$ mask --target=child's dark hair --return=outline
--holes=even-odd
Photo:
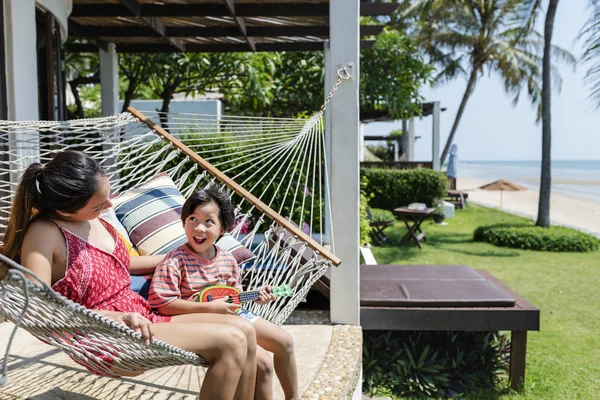
[[[219,216],[222,227],[224,231],[228,231],[233,226],[235,219],[234,207],[227,193],[226,192],[215,187],[212,187],[200,190],[191,195],[185,202],[182,208],[181,215],[182,222],[185,224],[185,220],[191,215],[198,206],[212,201],[216,203],[219,209]]]
[[[25,170],[18,186],[13,202],[11,213],[3,238],[4,246],[2,253],[7,256],[14,259],[19,251],[30,221],[34,216],[57,217],[57,212],[73,213],[83,208],[98,190],[100,179],[105,173],[100,164],[95,160],[84,153],[76,151],[65,151],[55,155],[53,159],[46,164],[33,163]]]

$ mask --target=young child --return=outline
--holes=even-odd
[[[292,337],[280,327],[222,299],[211,302],[196,302],[198,294],[206,287],[216,285],[227,285],[242,290],[240,270],[232,254],[214,244],[234,224],[234,208],[226,192],[214,189],[206,189],[193,194],[183,205],[181,216],[188,242],[168,253],[162,263],[156,268],[150,288],[149,301],[152,307],[157,309],[162,315],[175,315],[193,313],[213,313],[236,314],[249,320],[255,326],[257,342],[260,347],[257,353],[258,366],[255,399],[272,399],[272,377],[270,356],[262,348],[274,354],[274,368],[287,399],[299,399],[296,364]],[[260,292],[260,298],[256,302],[263,305],[276,299],[270,292],[270,287],[263,287]]]

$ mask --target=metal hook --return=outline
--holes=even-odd
[[[344,80],[352,78],[352,76],[348,70],[348,68],[352,69],[352,63],[349,63],[347,67],[339,68],[337,72],[337,74],[340,79],[344,79]]]

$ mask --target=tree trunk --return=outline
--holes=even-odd
[[[540,187],[538,210],[538,215],[536,223],[537,226],[546,227],[550,226],[550,208],[551,186],[551,61],[551,46],[554,20],[558,3],[559,0],[550,0],[545,20],[544,41],[543,68],[542,99],[542,157]]]
[[[161,96],[163,100],[161,110],[156,110],[160,113],[159,115],[160,121],[162,128],[166,130],[167,132],[169,131],[168,124],[168,115],[170,103],[172,99],[172,97],[170,93],[165,91]]]
[[[70,88],[75,100],[76,106],[75,116],[78,118],[83,118],[85,117],[81,99],[78,90],[76,83],[70,82],[69,83]]]
[[[82,102],[78,90],[78,86],[84,84],[92,84],[100,83],[100,75],[98,69],[93,75],[89,76],[80,76],[68,82],[72,93],[75,99],[76,105],[76,115],[80,118],[85,118],[85,114],[83,108]]]
[[[443,165],[447,157],[454,138],[460,121],[468,100],[474,89],[477,79],[477,74],[480,67],[474,66],[471,72],[467,86],[453,124],[450,134],[448,138],[445,146],[442,153],[440,161],[440,165]]]
[[[125,93],[123,106],[122,108],[122,112],[125,112],[129,106],[134,96],[137,84],[138,83],[134,80],[130,78],[129,81],[128,87]]]

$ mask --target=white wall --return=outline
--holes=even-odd
[[[39,120],[38,103],[36,36],[35,9],[34,0],[4,0],[4,14],[5,30],[4,34],[6,53],[6,65],[8,120]]]
[[[170,112],[175,113],[184,113],[201,114],[214,115],[217,117],[221,117],[221,106],[222,104],[220,100],[187,100],[181,101],[173,100],[170,104]],[[156,110],[162,108],[162,100],[133,100],[130,105],[140,111],[150,111],[156,114]],[[123,105],[123,101],[119,100],[119,110],[121,110]]]
[[[173,100],[170,104],[170,113],[195,114],[203,114],[207,116],[202,118],[208,120],[213,119],[216,121],[221,119],[222,102],[216,98],[215,100]],[[156,111],[162,108],[162,100],[133,100],[130,105],[141,112],[155,122],[159,124],[159,118]],[[131,131],[132,135],[144,133],[144,129],[137,131]],[[118,109],[121,110],[124,102],[120,99]],[[217,122],[213,128],[218,129]],[[176,136],[176,132],[171,132]],[[203,124],[205,128],[208,126]]]
[[[60,26],[61,32],[61,38],[63,42],[67,39],[68,33],[68,17],[71,13],[72,9],[72,0],[35,0],[36,4],[45,10],[51,12],[56,18]]]

